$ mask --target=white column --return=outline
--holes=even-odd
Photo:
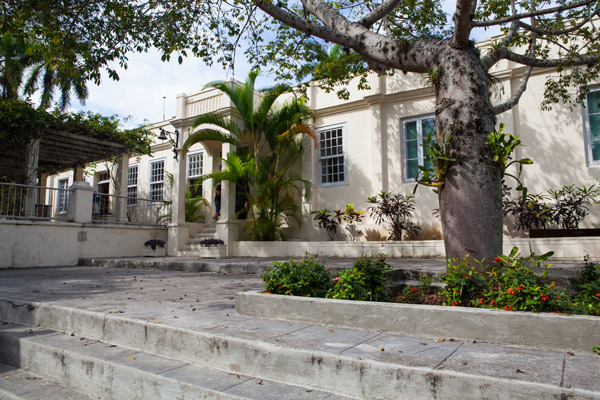
[[[221,183],[221,215],[219,219],[216,223],[216,237],[223,240],[227,246],[228,257],[230,256],[233,249],[232,242],[239,240],[239,225],[240,221],[234,219],[235,215],[235,202],[236,186],[235,182],[223,181]],[[227,143],[222,144],[222,158],[226,159],[228,154],[236,151],[236,146]]]
[[[88,183],[79,181],[69,187],[70,193],[67,206],[68,216],[73,222],[80,223],[90,223],[92,222],[93,188]]]
[[[115,177],[115,183],[116,195],[121,196],[116,198],[115,211],[116,217],[118,222],[127,222],[127,205],[126,198],[127,194],[128,178],[129,154],[125,153],[120,156],[118,162]]]
[[[177,159],[173,161],[175,167],[173,171],[173,182],[172,193],[170,193],[171,205],[171,221],[168,227],[168,244],[167,251],[169,255],[176,256],[178,251],[183,250],[189,238],[189,228],[185,221],[185,201],[186,179],[186,156],[181,149],[177,149]]]

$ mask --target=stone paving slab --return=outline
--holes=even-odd
[[[119,338],[127,335],[132,343],[146,340],[145,348],[151,353],[168,347],[186,357],[192,348],[203,358],[216,350],[201,350],[202,342],[228,351],[217,360],[234,372],[240,359],[254,363],[251,375],[255,373],[298,375],[298,385],[313,383],[317,387],[332,380],[323,371],[341,369],[356,377],[349,381],[347,390],[360,387],[358,379],[370,382],[368,395],[384,399],[377,388],[389,387],[391,379],[398,390],[406,390],[412,393],[437,387],[441,393],[453,393],[454,388],[468,390],[471,398],[486,397],[494,398],[495,394],[481,389],[486,385],[516,390],[514,398],[531,398],[532,386],[546,394],[543,398],[559,398],[562,394],[585,398],[600,398],[595,377],[600,375],[598,357],[580,354],[574,356],[561,352],[464,342],[439,342],[426,338],[385,334],[372,330],[358,330],[301,323],[292,323],[240,315],[235,311],[233,298],[237,292],[263,289],[260,277],[253,275],[74,267],[0,271],[0,296],[18,312],[20,301],[46,305],[47,310],[55,309],[57,318],[66,318],[65,323],[77,323],[69,317],[59,317],[58,311],[66,308],[89,319],[103,321],[103,332]],[[309,375],[304,362],[318,368]],[[536,361],[545,367],[531,373]],[[488,362],[500,356],[504,357],[505,362]],[[578,362],[572,362],[570,357],[577,357]],[[197,335],[186,339],[181,335]]]

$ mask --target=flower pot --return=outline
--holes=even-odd
[[[153,248],[144,246],[143,249],[142,255],[145,257],[163,257],[166,255],[166,251],[165,247],[156,247],[154,250]]]

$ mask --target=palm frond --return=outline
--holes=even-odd
[[[224,143],[237,144],[237,139],[233,136],[231,134],[225,133],[217,129],[212,129],[208,128],[194,133],[186,140],[183,146],[183,149],[187,150],[193,145],[200,142],[209,140],[213,140],[218,141]]]

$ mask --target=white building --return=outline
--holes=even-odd
[[[357,209],[367,210],[366,198],[383,190],[407,194],[413,191],[417,165],[423,163],[422,141],[433,121],[435,104],[433,89],[427,86],[419,75],[398,73],[392,76],[369,75],[370,90],[358,90],[355,83],[349,85],[350,96],[348,100],[340,100],[335,93],[328,93],[311,84],[308,91],[309,104],[315,115],[314,126],[321,147],[316,151],[307,150],[300,167],[303,178],[313,181],[314,190],[310,201],[303,205],[303,224],[286,228],[286,237],[291,240],[326,240],[326,232],[317,228],[310,212],[319,209],[339,209],[352,202]],[[566,185],[589,186],[596,183],[600,172],[600,110],[596,101],[600,99],[600,87],[593,87],[588,99],[588,107],[569,108],[559,104],[551,111],[541,111],[545,80],[553,71],[534,69],[527,90],[516,107],[498,116],[498,121],[505,124],[505,132],[519,135],[525,146],[517,148],[515,158],[532,158],[535,164],[524,168],[522,178],[530,193],[540,193]],[[171,119],[149,126],[158,135],[161,129],[178,134],[177,160],[170,142],[156,140],[153,157],[130,157],[127,178],[127,190],[120,193],[156,200],[172,200],[172,219],[169,228],[169,254],[176,254],[185,249],[189,236],[197,230],[193,224],[186,223],[183,216],[184,186],[189,186],[195,179],[220,167],[220,159],[230,151],[230,145],[210,142],[194,145],[186,154],[182,154],[181,145],[189,136],[202,127],[192,128],[191,124],[198,115],[209,112],[217,112],[234,119],[229,98],[219,91],[211,88],[177,96],[177,114]],[[197,191],[212,204],[205,211],[205,221],[216,226],[216,235],[229,243],[248,238],[240,221],[233,220],[233,194],[227,183],[223,184],[223,212],[217,224],[211,220],[214,186],[206,181]],[[420,187],[416,195],[417,209],[413,220],[423,228],[419,240],[442,239],[440,222],[431,212],[438,207],[437,196],[426,187]],[[496,105],[511,97],[526,69],[504,60],[490,71],[498,80],[493,101]],[[95,171],[87,170],[87,181],[99,192],[110,193],[109,174],[100,164]],[[362,241],[385,240],[388,231],[368,218],[360,229],[365,232]],[[49,178],[47,186],[60,187],[72,184],[72,173],[66,172]],[[599,225],[600,212],[595,207],[582,226],[595,227]],[[511,222],[506,220],[505,237],[518,237],[524,234],[513,229]],[[335,156],[321,157],[323,145],[335,147]],[[341,229],[339,239],[350,239]],[[172,188],[167,173],[173,174]],[[312,147],[307,138],[307,149]]]

